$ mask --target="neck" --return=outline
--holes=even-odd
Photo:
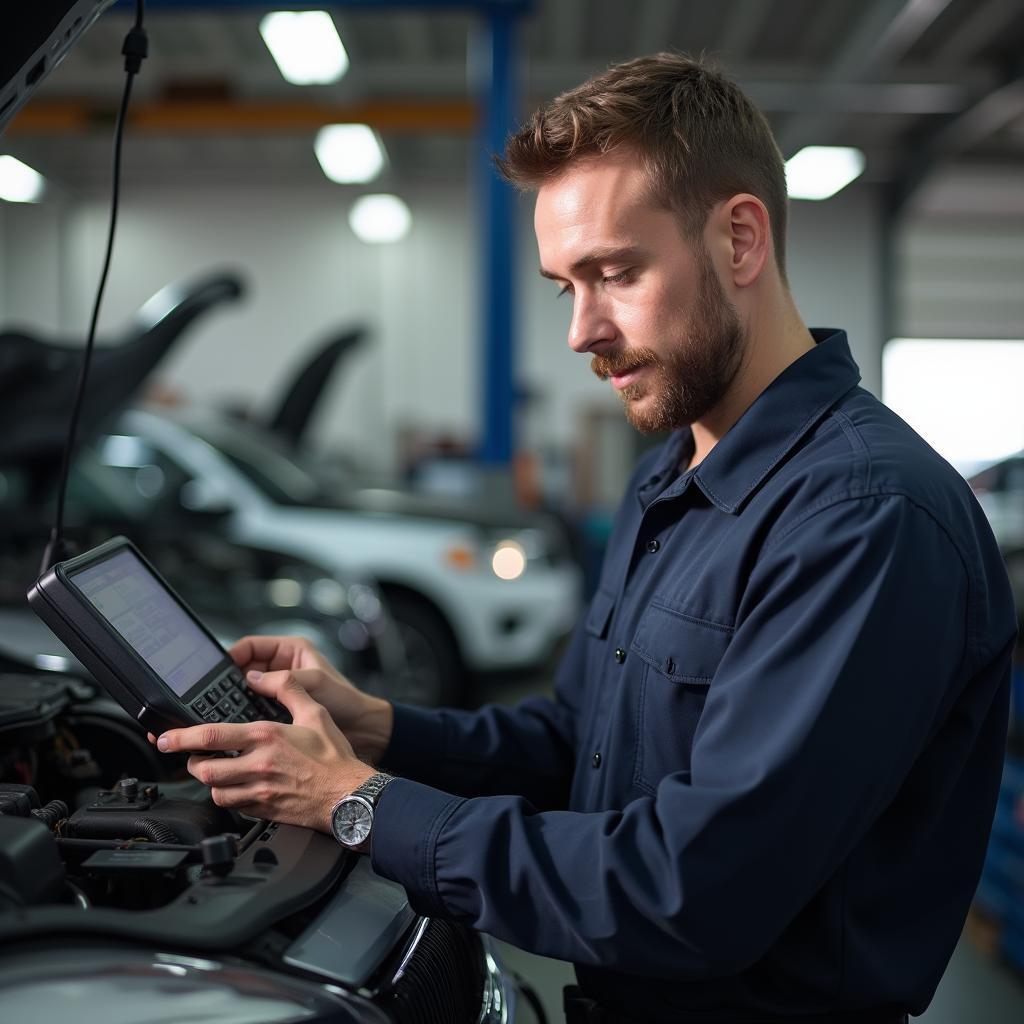
[[[756,312],[748,322],[746,344],[740,367],[726,395],[704,418],[692,424],[694,452],[689,464],[691,468],[699,464],[765,389],[790,365],[814,347],[815,343],[795,306],[788,290],[780,289],[777,301],[770,308]]]

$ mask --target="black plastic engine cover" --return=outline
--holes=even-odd
[[[0,905],[27,906],[55,902],[61,897],[65,881],[65,870],[54,838],[45,825],[34,818],[0,816]]]
[[[72,838],[130,839],[141,835],[152,841],[193,845],[210,836],[241,831],[232,812],[216,806],[208,797],[201,801],[158,797],[152,801],[131,802],[112,800],[104,801],[101,794],[100,799],[74,812],[63,827],[63,834]]]

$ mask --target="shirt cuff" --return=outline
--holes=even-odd
[[[449,818],[466,800],[411,780],[399,778],[391,782],[380,795],[375,809],[371,837],[371,861],[374,871],[405,887],[411,908],[421,916],[447,916],[448,912],[438,891],[436,875],[436,847],[438,838]]]
[[[444,759],[444,725],[440,715],[428,709],[393,703],[393,723],[390,741],[378,767],[387,773],[403,776],[414,776],[424,764],[432,764]]]

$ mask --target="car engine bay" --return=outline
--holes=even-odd
[[[399,886],[372,873],[368,859],[348,853],[330,837],[308,829],[259,820],[215,806],[207,789],[186,774],[183,755],[158,756],[123,711],[86,678],[66,674],[17,671],[8,663],[0,681],[0,1015],[8,1021],[74,1013],[80,1021],[214,1020],[247,1021],[295,1020],[441,1022],[509,1021],[515,998],[483,938],[451,922],[417,917]]]

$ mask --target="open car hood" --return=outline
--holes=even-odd
[[[35,495],[46,493],[58,474],[85,346],[18,330],[0,331],[0,465],[19,468],[29,473]],[[78,446],[93,439],[104,423],[119,412],[192,323],[215,306],[241,297],[244,291],[241,279],[233,273],[218,273],[162,289],[142,307],[117,343],[95,346],[77,436]]]

